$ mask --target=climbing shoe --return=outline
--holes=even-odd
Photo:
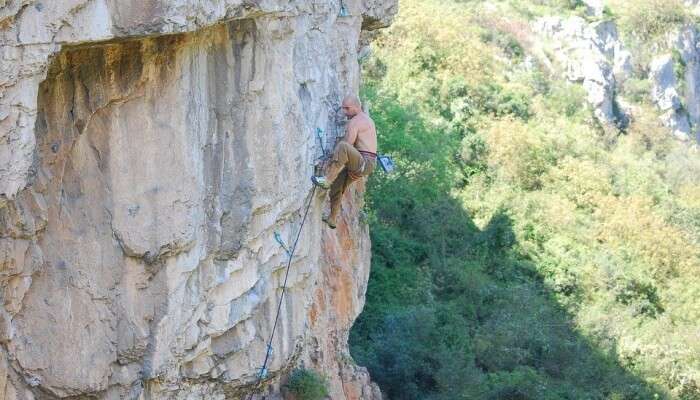
[[[329,217],[325,216],[321,219],[332,229],[336,229],[336,227],[335,223],[330,220]]]
[[[330,189],[330,185],[324,176],[312,176],[311,181],[317,186],[323,189]]]

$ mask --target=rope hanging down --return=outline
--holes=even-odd
[[[292,261],[299,239],[307,218],[316,190],[316,186],[314,185],[312,192],[304,213],[301,224],[291,249],[289,249],[285,246],[278,233],[275,231],[275,240],[278,241],[288,255],[288,262],[286,268],[285,276],[281,295],[278,303],[276,315],[271,333],[266,348],[266,355],[262,366],[259,370],[256,383],[252,391],[249,395],[248,400],[250,400],[257,390],[261,382],[267,375],[267,365],[273,352],[272,344],[281,310],[281,308],[286,289],[288,277]]]

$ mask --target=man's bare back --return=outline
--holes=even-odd
[[[377,151],[377,141],[375,125],[372,119],[365,112],[360,112],[351,118],[347,126],[346,133],[344,140],[353,145],[359,150],[374,153]]]

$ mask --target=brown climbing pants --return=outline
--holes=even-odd
[[[341,204],[342,196],[353,181],[370,175],[376,167],[376,157],[370,153],[360,152],[352,145],[344,141],[340,141],[336,146],[332,155],[326,176],[327,181],[332,182],[330,190],[330,208],[329,221],[335,224],[338,216],[341,210]]]

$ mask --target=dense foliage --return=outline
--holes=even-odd
[[[298,368],[291,373],[285,387],[294,397],[297,400],[324,400],[328,395],[328,383],[325,377],[313,370],[302,368]]]
[[[692,147],[674,141],[658,123],[655,113],[640,100],[641,111],[625,134],[612,138],[595,123],[580,87],[547,76],[525,58],[530,41],[526,23],[533,10],[577,10],[577,1],[471,2],[440,0],[402,0],[398,21],[376,43],[374,56],[366,62],[364,93],[379,131],[380,151],[394,155],[399,171],[391,175],[376,174],[371,178],[367,204],[373,244],[372,268],[365,309],[351,332],[351,352],[358,363],[367,366],[388,399],[700,399],[700,157]]]

